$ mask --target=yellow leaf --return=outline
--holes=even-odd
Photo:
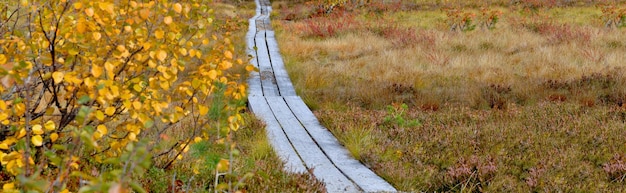
[[[139,11],[139,15],[142,19],[147,20],[150,15],[150,10],[146,8],[143,9]]]
[[[225,51],[224,56],[228,59],[232,59],[233,57],[232,52],[228,51]]]
[[[159,50],[157,53],[156,57],[158,57],[156,58],[162,62],[167,58],[167,52],[163,50]]]
[[[217,169],[220,172],[224,172],[228,170],[229,166],[229,160],[225,159],[222,159],[218,162],[216,170]]]
[[[115,65],[114,64],[110,62],[106,62],[105,65],[105,69],[108,74],[111,75],[113,74],[115,69]]]
[[[248,65],[245,67],[246,71],[250,72],[255,70],[256,68],[256,67],[252,65]]]
[[[1,151],[0,152],[0,164],[5,165],[9,162],[5,161],[4,162],[4,158],[7,154]]]
[[[171,16],[168,16],[164,18],[163,22],[168,25],[172,23],[173,20]]]
[[[31,138],[31,142],[37,147],[41,146],[42,144],[43,146],[43,140],[41,136],[42,135],[36,135]]]
[[[116,109],[113,107],[107,107],[105,111],[105,114],[111,116],[115,113]]]
[[[45,133],[44,132],[41,125],[37,124],[35,125],[33,125],[31,129],[32,129],[33,133],[37,135],[41,135]]]
[[[128,139],[134,141],[136,140],[136,134],[131,132],[130,134],[129,132]]]
[[[44,125],[44,128],[47,130],[51,131],[55,129],[55,123],[52,121],[51,120],[47,121]]]
[[[160,81],[159,84],[160,87],[165,90],[168,90],[170,86],[169,82],[165,81]]]
[[[119,45],[116,47],[116,51],[117,50],[121,52],[127,51],[126,50],[126,49],[124,45]]]
[[[179,51],[181,55],[186,56],[188,54],[187,49],[183,48],[180,48]]]
[[[94,77],[98,78],[102,75],[103,71],[102,67],[98,66],[100,65],[92,65],[91,72]]]
[[[137,84],[135,84],[134,86],[133,84],[133,89],[138,92],[141,92],[142,88],[141,85]]]
[[[55,142],[58,138],[60,136],[56,133],[51,133],[50,136],[51,142]]]
[[[209,41],[211,41],[207,38],[206,38],[202,40],[202,44],[205,45],[209,44]]]
[[[8,144],[3,142],[4,143],[0,143],[0,149],[8,150],[9,149],[9,145]]]
[[[3,190],[14,190],[15,186],[14,183],[7,183],[3,185]]]
[[[158,39],[162,39],[164,36],[164,32],[161,30],[156,30],[155,33],[155,37]]]
[[[75,168],[73,169],[78,169],[79,167],[79,166],[76,162],[72,162],[71,164],[70,162],[70,167]]]
[[[95,82],[96,83],[93,77],[88,77],[84,79],[84,82],[86,86],[91,87],[95,86]]]
[[[14,107],[15,114],[20,115],[24,113],[25,113],[26,109],[26,107],[24,103],[17,103],[19,104],[15,104]]]
[[[198,169],[194,167],[193,169],[193,173],[197,175],[200,174],[199,170]]]
[[[92,17],[94,14],[94,12],[93,8],[90,7],[90,8],[85,9],[85,12],[87,16]]]
[[[26,134],[26,130],[25,129],[21,129],[18,133],[17,138],[19,139],[25,136]]]
[[[155,61],[153,60],[149,60],[148,62],[148,66],[152,68],[155,68],[157,65]]]
[[[127,25],[128,26],[124,26],[124,31],[128,33],[132,32],[132,27]]]
[[[56,71],[58,72],[54,72],[52,73],[52,77],[53,79],[55,84],[58,84],[63,81],[64,75],[64,73],[62,72],[60,72]]]
[[[86,31],[87,27],[84,21],[82,20],[81,20],[77,22],[76,27],[77,32],[82,34],[83,33]]]
[[[99,7],[101,9],[112,15],[114,15],[115,14],[114,9],[114,4],[105,2],[100,2]]]
[[[82,3],[78,2],[77,2],[73,4],[74,9],[78,9],[82,8]]]
[[[201,142],[203,139],[200,137],[195,137],[194,140],[195,143]]]
[[[98,32],[93,32],[92,35],[93,39],[96,41],[100,39],[101,39],[102,35]]]
[[[234,65],[229,61],[222,61],[220,64],[220,69],[223,70],[229,69]]]
[[[217,71],[215,70],[210,70],[208,73],[209,78],[213,80],[217,78]]]
[[[101,133],[103,135],[107,134],[108,130],[107,130],[106,126],[105,126],[101,124],[97,126],[97,132]]]
[[[141,102],[137,101],[134,101],[132,104],[134,109],[139,110],[142,106]]]
[[[201,105],[198,106],[199,110],[199,114],[203,116],[207,114],[209,110],[209,108],[205,106]]]
[[[4,54],[0,54],[0,65],[2,65],[6,63],[7,61],[7,59],[5,55]]]
[[[182,5],[179,3],[175,3],[173,6],[173,10],[177,13],[181,13],[182,11]]]
[[[142,44],[144,48],[144,50],[148,50],[152,47],[152,43],[148,42],[145,42]]]

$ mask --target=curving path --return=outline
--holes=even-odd
[[[248,54],[254,56],[251,62],[258,68],[260,72],[253,72],[248,80],[249,86],[249,106],[253,113],[267,124],[266,131],[270,142],[277,154],[285,164],[285,170],[297,173],[311,172],[317,178],[325,183],[328,192],[397,192],[392,186],[358,161],[354,159],[329,131],[321,125],[310,110],[296,93],[285,69],[271,25],[269,16],[271,11],[269,0],[255,0],[257,7],[255,16],[249,20],[249,30],[247,36]]]

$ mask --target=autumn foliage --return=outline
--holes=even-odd
[[[191,144],[212,138],[228,145],[230,132],[238,130],[242,121],[240,100],[245,97],[246,86],[240,83],[240,75],[229,69],[247,64],[237,58],[227,32],[215,30],[210,0],[167,1],[63,0],[20,0],[5,2],[0,9],[0,73],[0,181],[5,192],[22,189],[46,192],[80,191],[109,192],[131,188],[140,193],[143,189],[133,178],[151,167],[169,168],[183,157]],[[218,175],[228,170],[228,160],[220,160],[216,170]]]

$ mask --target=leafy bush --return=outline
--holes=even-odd
[[[8,1],[1,9],[8,11],[1,16],[0,35],[0,77],[2,81],[0,88],[0,159],[2,163],[0,174],[5,193],[15,189],[54,192],[80,191],[85,192],[117,192],[127,189],[146,192],[139,181],[148,169],[155,166],[162,169],[170,168],[184,158],[191,145],[209,140],[221,142],[229,153],[233,150],[231,133],[238,130],[242,121],[241,114],[246,86],[240,83],[240,75],[231,69],[245,65],[242,59],[237,59],[228,31],[234,29],[220,23],[221,27],[217,27],[210,0],[137,2],[133,1],[98,1],[76,0],[32,1]],[[218,177],[229,171],[229,160],[227,156],[211,169]],[[201,168],[194,168],[194,173],[199,174]]]

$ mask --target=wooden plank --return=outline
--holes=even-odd
[[[269,141],[273,148],[276,152],[280,159],[284,162],[285,170],[291,172],[298,173],[302,173],[307,172],[307,168],[303,164],[302,160],[296,152],[286,136],[280,125],[274,116],[266,100],[263,96],[249,96],[248,99],[250,108],[254,114],[262,120],[266,125],[266,131]]]
[[[270,53],[277,52],[279,53],[279,48],[278,44],[276,40],[273,36],[271,37],[268,35],[271,33],[273,33],[273,31],[266,31],[267,44],[268,44],[269,49]]]
[[[259,67],[258,64],[257,59],[254,40],[254,36],[250,38],[247,38],[248,45],[252,45],[248,47],[246,51],[248,55],[252,57],[250,60],[250,64],[251,64],[257,68]]]
[[[297,117],[311,135],[312,137],[335,165],[349,178],[357,184],[360,188],[366,192],[396,192],[395,188],[388,183],[358,161],[353,158],[350,154],[337,140],[332,133],[322,126],[321,125],[307,106],[298,96],[286,96],[284,98],[292,111]]]
[[[256,15],[249,19],[249,28],[246,36],[247,54],[252,57],[249,62],[254,66],[258,68],[258,63],[255,42],[255,38],[257,33],[256,30],[256,18],[260,16],[259,12],[261,7],[257,6],[257,11]],[[260,78],[259,72],[251,72],[248,81],[249,87],[248,92],[249,96],[262,96],[263,94]],[[258,0],[256,2],[258,6]]]
[[[274,37],[274,31],[266,31],[266,38],[268,49],[270,56],[276,79],[279,89],[281,96],[292,96],[296,95],[295,90],[287,72],[284,65],[284,61],[279,51],[279,47]]]
[[[260,73],[260,78],[262,83],[263,93],[266,96],[278,96],[280,95],[272,67],[266,43],[262,35],[257,35],[257,38],[255,39],[256,45],[257,50],[256,55],[258,62]],[[264,34],[264,31],[258,33]]]
[[[269,38],[274,39],[275,37],[275,31],[271,30],[268,30],[267,34],[266,32],[266,36],[269,40]]]
[[[271,55],[272,60],[272,66],[274,70],[274,73],[276,80],[281,96],[295,96],[296,94],[295,90],[287,71],[286,70],[283,63],[282,57],[280,57],[280,54],[274,54],[276,55]]]
[[[325,183],[326,187],[329,192],[358,192],[358,187],[336,168],[324,153],[319,148],[315,142],[300,123],[291,111],[282,97],[272,97],[266,96],[267,101],[274,115],[282,127],[291,143],[302,159],[307,167],[313,169],[313,175]]]
[[[263,92],[260,77],[259,72],[251,72],[248,81],[248,86],[249,84],[248,91],[248,95],[251,96],[263,96]]]
[[[276,80],[281,96],[292,96],[296,95],[296,93],[292,83],[289,77],[288,73],[285,68],[283,59],[278,50],[278,45],[276,41],[271,38],[267,38],[268,51],[269,53]],[[272,32],[270,31],[266,31],[266,35]]]

